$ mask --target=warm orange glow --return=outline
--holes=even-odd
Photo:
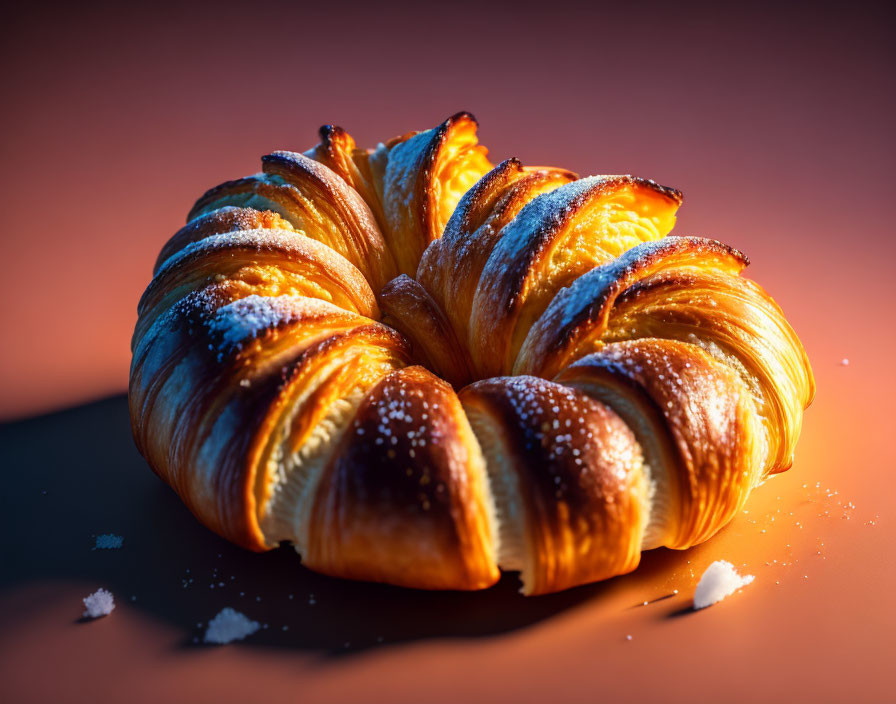
[[[438,702],[692,701],[707,692],[733,702],[884,701],[891,699],[896,495],[889,484],[896,459],[892,417],[896,238],[892,234],[893,166],[892,11],[883,3],[815,4],[811,14],[787,4],[542,3],[538,8],[485,3],[421,4],[396,12],[379,3],[216,3],[214,8],[162,1],[150,5],[18,4],[3,19],[6,109],[1,111],[4,269],[0,282],[0,416],[0,434],[4,489],[0,648],[0,699],[27,702],[193,701]],[[460,106],[476,113],[493,163],[517,155],[525,164],[559,163],[583,175],[634,172],[681,189],[687,195],[674,231],[715,237],[742,249],[753,261],[745,273],[775,297],[807,350],[819,388],[804,420],[793,466],[756,489],[731,524],[707,543],[685,551],[648,550],[637,570],[623,577],[545,597],[523,598],[512,575],[491,589],[470,593],[419,592],[321,577],[301,567],[290,550],[251,555],[202,528],[132,447],[125,396],[137,304],[160,248],[204,188],[226,178],[259,171],[258,156],[280,147],[300,151],[315,143],[320,124],[338,120],[364,148],[397,131],[433,125]],[[697,614],[684,612],[703,569],[720,558],[757,579],[732,598]],[[227,605],[270,627],[231,647],[197,647],[209,618]],[[76,624],[84,597],[101,586],[113,591],[118,608],[103,621]],[[124,535],[122,551],[91,551],[94,533]],[[466,301],[467,292],[450,290],[449,300]]]

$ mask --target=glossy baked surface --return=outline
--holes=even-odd
[[[257,551],[292,542],[306,566],[330,575],[429,589],[479,590],[497,582],[501,569],[520,572],[523,594],[544,594],[635,570],[643,550],[663,546],[682,550],[706,540],[728,523],[767,474],[788,469],[814,384],[807,356],[779,307],[761,287],[740,275],[749,262],[743,254],[713,239],[670,235],[683,194],[649,180],[626,175],[584,177],[559,168],[523,166],[517,159],[491,164],[472,115],[459,113],[431,130],[403,135],[365,151],[339,127],[324,126],[319,144],[305,153],[278,151],[263,157],[261,173],[219,184],[198,199],[182,229],[165,245],[138,311],[129,397],[134,434],[140,451],[204,524],[235,543]]]

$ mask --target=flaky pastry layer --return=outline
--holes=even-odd
[[[631,175],[579,176],[561,168],[525,166],[514,158],[492,166],[470,113],[458,113],[431,130],[404,134],[365,150],[344,130],[331,124],[320,129],[321,142],[304,153],[277,150],[263,157],[261,173],[222,183],[197,200],[185,225],[163,247],[138,309],[128,398],[137,448],[203,524],[237,544],[258,551],[291,542],[309,568],[331,575],[426,589],[483,589],[498,581],[501,570],[520,572],[523,594],[545,594],[635,570],[643,550],[663,546],[680,550],[707,540],[731,520],[759,482],[791,465],[804,411],[815,393],[807,355],[780,308],[763,288],[740,275],[749,262],[742,253],[710,238],[670,236],[682,198],[679,191]]]

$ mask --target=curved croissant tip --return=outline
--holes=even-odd
[[[678,189],[662,185],[650,179],[642,179],[675,201],[680,205],[683,201],[683,193]]]
[[[563,176],[569,179],[569,181],[575,181],[580,179],[580,176],[575,172],[558,167],[546,166],[523,166],[523,170],[529,173],[552,173]]]
[[[653,243],[644,244],[655,244],[657,252],[667,246],[675,247],[680,246],[689,249],[696,250],[701,249],[713,251],[728,256],[737,261],[741,262],[745,269],[750,263],[749,257],[738,249],[719,240],[696,235],[667,235],[666,237]]]
[[[466,120],[472,121],[478,129],[479,123],[473,114],[467,111],[460,111],[447,118],[443,123],[443,125],[449,126],[461,121]]]
[[[662,185],[651,179],[647,179],[628,175],[624,177],[639,182],[651,188],[681,205],[683,201],[683,193],[678,189]]]
[[[385,284],[380,293],[380,296],[386,296],[408,285],[408,283],[414,281],[411,277],[406,274],[400,274]]]
[[[616,175],[596,176],[588,178],[596,178],[614,180],[619,183],[637,184],[653,190],[657,194],[670,199],[680,206],[683,202],[683,194],[680,190],[660,184],[652,179],[649,179],[628,174]]]
[[[341,136],[346,134],[345,130],[339,126],[331,124],[324,124],[317,130],[322,141],[327,142],[331,140],[335,136]]]
[[[746,268],[750,263],[750,259],[744,252],[732,246],[714,238],[699,237],[695,238],[709,242],[725,251],[729,256],[742,262]]]
[[[303,155],[299,153],[286,150],[276,150],[267,154],[263,155],[261,159],[263,167],[273,163],[296,162],[300,162],[308,159]]]
[[[508,171],[522,172],[525,168],[521,160],[516,157],[509,157],[496,165],[482,177],[483,179],[488,178],[496,178],[498,175]]]

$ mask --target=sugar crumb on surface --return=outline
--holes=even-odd
[[[94,619],[107,615],[115,609],[114,597],[110,591],[101,588],[83,599],[85,610],[82,617]]]
[[[101,534],[103,535],[96,536],[93,550],[102,549],[118,549],[122,547],[123,543],[123,537],[115,534]]]
[[[225,607],[209,622],[204,638],[205,643],[224,644],[243,639],[259,630],[261,624],[251,620],[243,614],[229,607]]]
[[[739,575],[732,564],[722,559],[711,564],[703,574],[696,588],[694,596],[694,609],[701,609],[716,603],[729,596],[741,588],[751,583],[754,579],[754,575]]]

